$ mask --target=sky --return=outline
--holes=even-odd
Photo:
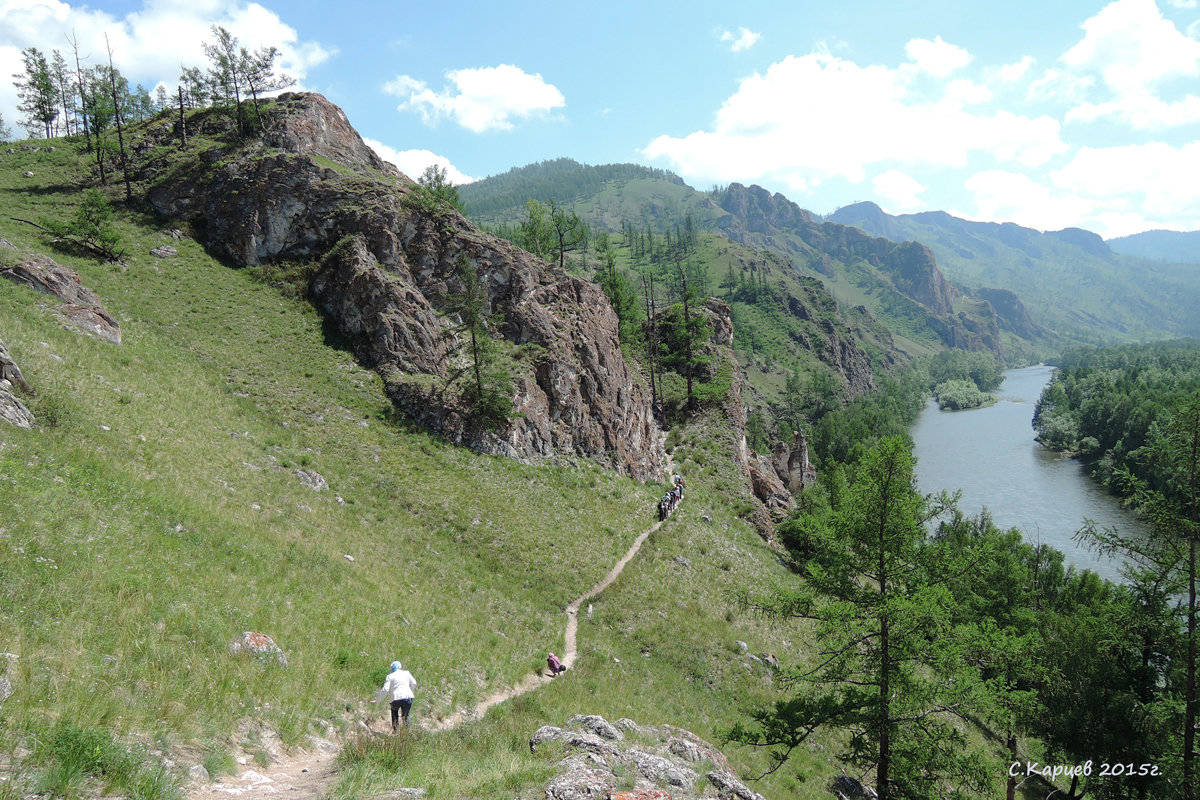
[[[564,3],[262,0],[102,0],[88,4],[45,0],[0,0],[0,76],[22,72],[21,51],[30,46],[73,58],[68,38],[73,35],[86,64],[106,61],[106,33],[115,64],[132,83],[175,90],[181,66],[207,66],[202,47],[219,24],[250,48],[277,46],[282,68],[298,80],[296,88],[319,92],[341,107],[370,146],[414,178],[435,162],[460,184],[539,161],[566,156],[587,164],[632,162],[670,170],[701,191],[735,182],[762,185],[821,215],[853,202],[872,201],[894,214],[941,210],[966,219],[1016,223],[1043,231],[1077,226],[1111,238],[1153,229],[1200,230],[1200,0],[1015,0],[981,3],[970,0],[726,2],[656,0]],[[0,117],[21,136],[13,80],[0,78]]]

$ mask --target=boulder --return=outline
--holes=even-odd
[[[78,274],[46,257],[40,255],[27,258],[15,266],[0,266],[0,276],[40,292],[58,298],[63,304],[61,312],[68,325],[95,335],[111,343],[120,344],[121,336],[119,324],[103,307],[99,297],[92,291],[83,285]]]
[[[288,663],[286,656],[282,650],[269,635],[256,632],[246,631],[229,645],[229,652],[233,655],[250,655],[264,662],[273,661],[280,666],[286,667]]]

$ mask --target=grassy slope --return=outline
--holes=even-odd
[[[400,656],[421,680],[419,715],[442,714],[531,670],[561,639],[564,605],[601,577],[649,521],[660,487],[639,485],[601,470],[527,466],[454,448],[393,422],[378,379],[326,336],[316,312],[243,271],[220,266],[186,238],[173,259],[151,258],[163,224],[126,215],[119,224],[129,250],[126,266],[105,265],[51,249],[32,228],[7,223],[8,217],[68,217],[86,173],[72,149],[0,157],[0,233],[23,250],[45,251],[76,270],[122,324],[124,344],[118,348],[62,327],[49,298],[0,281],[0,336],[39,394],[29,402],[45,424],[35,431],[0,429],[0,650],[21,656],[5,668],[17,692],[4,705],[0,752],[13,752],[62,717],[191,753],[227,750],[240,721],[255,719],[294,743],[358,714],[391,659]],[[770,696],[771,676],[740,654],[736,639],[787,661],[798,633],[732,611],[731,589],[786,578],[778,559],[729,508],[738,488],[726,442],[710,442],[682,459],[693,489],[682,514],[649,541],[641,556],[581,626],[579,667],[566,679],[447,738],[417,744],[400,774],[359,765],[348,769],[340,793],[416,782],[443,796],[488,795],[491,787],[532,786],[548,769],[523,746],[532,730],[579,712],[677,724],[709,737]],[[275,636],[291,662],[282,670],[231,657],[227,644],[244,629]],[[796,791],[794,767],[761,788],[767,795]],[[316,493],[299,482],[297,468],[319,471],[331,489]],[[18,780],[31,779],[39,765],[17,758]],[[751,766],[758,754],[740,753],[740,766]],[[824,761],[799,765],[828,773]]]

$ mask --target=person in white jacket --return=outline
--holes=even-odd
[[[400,661],[393,661],[389,673],[376,698],[376,703],[380,702],[386,697],[390,698],[391,719],[394,732],[398,729],[401,715],[406,726],[415,695],[417,683],[413,675],[408,671],[403,669]]]

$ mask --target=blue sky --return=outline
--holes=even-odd
[[[758,183],[820,214],[859,200],[873,200],[894,214],[938,209],[971,219],[1015,222],[1046,231],[1075,225],[1112,237],[1151,229],[1200,230],[1200,11],[1195,0],[1143,0],[976,3],[959,0],[730,3],[725,2],[485,3],[145,0],[83,4],[46,0],[0,0],[0,71],[19,72],[22,47],[68,50],[64,34],[74,30],[84,54],[100,60],[107,31],[118,67],[135,83],[176,85],[180,64],[203,65],[202,43],[218,23],[252,47],[274,43],[302,88],[321,92],[342,107],[365,139],[412,176],[436,160],[462,182],[563,155],[587,163],[635,162],[673,170],[698,189],[731,182]],[[7,81],[0,88],[0,113],[16,129],[16,92]]]

